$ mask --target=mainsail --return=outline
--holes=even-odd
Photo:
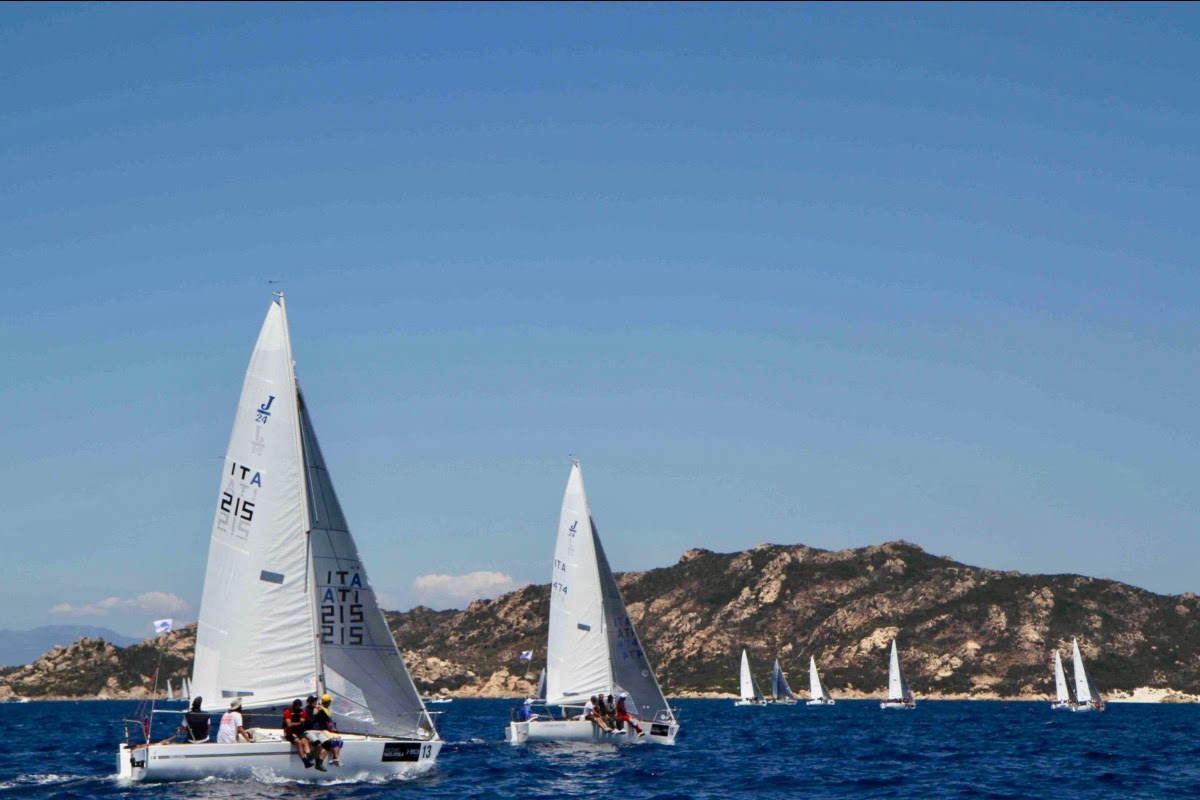
[[[222,470],[198,622],[192,680],[194,693],[203,697],[205,711],[225,710],[233,697],[241,697],[246,708],[290,704],[294,698],[312,694],[317,689],[318,659],[306,532],[309,526],[304,487],[297,395],[283,299],[279,296],[269,309],[250,360]]]
[[[744,701],[763,701],[764,697],[752,675],[746,650],[743,649],[741,659],[739,679],[740,687],[740,699]]]
[[[552,705],[582,705],[591,695],[628,693],[628,710],[645,718],[670,719],[671,713],[633,626],[589,511],[580,465],[576,462],[572,467],[563,500],[553,566],[546,674],[546,701]]]
[[[346,731],[400,737],[431,737],[434,730],[381,612],[338,501],[305,403],[296,384],[282,296],[278,294],[265,320],[246,377],[226,461],[200,611],[193,673],[194,693],[205,697],[204,710],[225,709],[230,697],[242,697],[246,709],[285,705],[297,697],[326,691],[334,696],[333,709]]]
[[[1090,703],[1097,699],[1093,684],[1086,674],[1080,650],[1076,639],[1073,638],[1073,668],[1077,701],[1081,704]]]
[[[809,682],[810,684],[810,695],[813,700],[828,700],[832,699],[830,693],[821,680],[815,661],[815,657],[810,656]]]
[[[777,701],[788,699],[795,699],[795,696],[791,690],[777,658],[774,663],[772,674],[771,691],[772,698]]]
[[[1057,702],[1068,703],[1074,702],[1075,698],[1071,687],[1068,683],[1065,674],[1060,653],[1056,650],[1054,656],[1054,666],[1056,693]]]
[[[891,648],[889,671],[889,686],[888,701],[912,701],[912,695],[900,667],[896,643],[894,639]]]

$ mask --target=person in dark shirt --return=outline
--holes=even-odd
[[[628,723],[632,726],[638,735],[642,734],[643,730],[629,713],[627,708],[626,701],[629,696],[625,693],[621,693],[616,701],[615,712],[616,717],[622,724]]]
[[[324,694],[321,699],[321,705],[317,707],[310,719],[309,730],[306,735],[313,747],[313,753],[317,760],[316,764],[318,769],[324,771],[321,756],[322,749],[332,756],[331,763],[335,766],[341,766],[340,753],[343,741],[334,735],[337,729],[333,721],[330,709],[332,698],[330,694]]]
[[[184,724],[179,727],[178,732],[182,733],[187,732],[187,743],[199,743],[208,741],[210,733],[210,719],[209,715],[201,711],[202,697],[194,698],[190,709],[185,715]]]

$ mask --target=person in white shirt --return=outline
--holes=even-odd
[[[236,698],[231,702],[230,710],[224,713],[221,718],[217,739],[217,743],[234,743],[240,740],[251,741],[243,726],[243,720],[240,710],[242,706],[241,698]]]

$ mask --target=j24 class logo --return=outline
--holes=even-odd
[[[268,422],[271,413],[270,409],[276,396],[271,395],[267,402],[263,404],[257,409],[256,416],[256,422],[264,424]]]

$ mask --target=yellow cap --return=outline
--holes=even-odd
[[[328,694],[324,694],[321,698],[322,704],[329,705],[332,701],[332,697]]]

